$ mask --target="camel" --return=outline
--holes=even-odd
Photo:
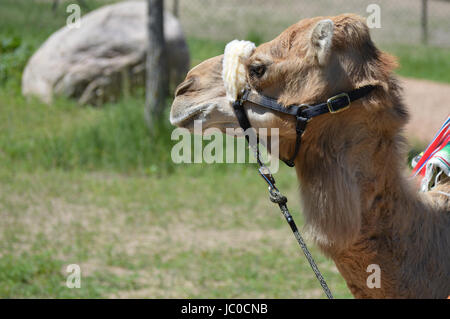
[[[245,66],[247,83],[253,90],[275,99],[284,106],[323,102],[334,95],[367,85],[377,86],[370,94],[352,103],[347,110],[333,114],[328,113],[312,118],[303,133],[301,147],[295,160],[295,168],[299,183],[300,198],[305,219],[305,229],[323,253],[334,261],[355,298],[447,298],[450,294],[450,200],[442,193],[450,193],[450,183],[446,182],[427,193],[419,193],[417,183],[408,176],[405,153],[406,143],[401,131],[408,119],[408,111],[402,101],[401,90],[393,73],[397,65],[394,57],[377,49],[371,39],[369,30],[363,18],[352,14],[344,14],[339,16],[304,19],[288,28],[272,41],[260,45],[241,63]],[[222,130],[240,127],[227,96],[221,74],[223,56],[218,56],[207,60],[192,69],[177,89],[170,116],[173,125],[192,129],[194,120],[202,121],[204,129],[214,127]],[[294,117],[262,108],[247,101],[244,106],[253,128],[279,128],[280,157],[288,158],[293,151],[296,137]],[[376,264],[381,272],[380,287],[368,287],[368,266]]]

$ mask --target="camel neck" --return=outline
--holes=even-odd
[[[321,149],[314,147],[304,148],[297,158],[296,167],[300,185],[301,199],[307,225],[315,241],[322,246],[334,247],[338,250],[347,246],[358,238],[363,227],[367,227],[366,223],[379,223],[379,219],[393,218],[396,202],[415,200],[415,196],[407,187],[408,182],[402,172],[406,168],[401,164],[399,152],[401,142],[395,138],[390,138],[381,137],[374,140],[372,134],[359,130],[359,136],[350,131],[346,132],[347,136],[334,136],[331,143],[327,144],[321,143],[320,136],[310,142],[325,146]],[[375,216],[371,212],[379,206],[384,206],[383,213]]]
[[[406,176],[406,169],[402,162],[400,153],[399,136],[390,139],[380,138],[369,143],[363,140],[352,149],[338,150],[332,154],[322,150],[312,154],[301,153],[296,163],[300,186],[301,197],[307,232],[315,241],[324,253],[334,260],[338,269],[346,280],[351,291],[357,297],[391,297],[403,295],[395,288],[406,283],[397,282],[403,267],[402,260],[411,262],[415,261],[413,253],[417,248],[417,240],[428,242],[444,241],[449,239],[435,238],[444,232],[437,228],[450,226],[448,217],[432,211],[431,206],[422,201],[412,188],[411,183]],[[385,284],[379,289],[368,289],[366,282],[368,275],[367,268],[371,265],[378,265],[381,269]],[[410,290],[411,296],[424,295],[433,295],[422,288],[420,292]],[[321,160],[314,160],[308,156],[322,154]],[[417,230],[418,224],[428,231],[421,233]],[[415,284],[415,279],[411,279],[411,285]],[[436,222],[439,217],[444,221]],[[413,241],[407,239],[414,237]]]

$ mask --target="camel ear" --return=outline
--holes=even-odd
[[[331,47],[333,35],[334,26],[333,22],[329,19],[325,19],[318,22],[314,28],[311,35],[311,44],[317,58],[319,65],[323,66],[327,63],[329,58],[331,54]]]

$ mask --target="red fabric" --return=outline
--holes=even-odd
[[[425,176],[426,168],[426,162],[436,153],[440,150],[450,142],[450,115],[438,133],[430,144],[425,151],[423,155],[413,170],[414,175],[416,176],[418,175]]]

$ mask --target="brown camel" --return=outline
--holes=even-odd
[[[416,182],[407,177],[404,139],[400,133],[408,118],[408,112],[401,100],[401,90],[392,72],[397,63],[393,57],[377,49],[371,40],[368,28],[361,17],[349,13],[334,17],[305,19],[290,27],[273,40],[256,48],[250,56],[242,61],[246,69],[246,81],[253,90],[276,99],[284,106],[305,103],[312,104],[325,101],[331,96],[367,85],[375,85],[376,89],[366,96],[352,103],[349,109],[336,114],[325,114],[311,119],[302,137],[302,146],[295,161],[307,231],[324,253],[332,258],[354,296],[360,298],[447,298],[450,294],[450,202],[449,197],[437,192],[418,194]],[[217,56],[202,63],[190,71],[186,79],[178,88],[171,112],[171,121],[175,125],[191,129],[195,120],[202,120],[203,128],[214,127],[223,130],[239,126],[226,94],[221,74],[223,56]],[[295,118],[262,108],[252,103],[244,105],[253,128],[280,128],[280,157],[288,159],[295,146]],[[373,264],[379,265],[381,272],[381,287],[368,288],[368,267]],[[441,191],[449,193],[450,183],[439,186]]]

